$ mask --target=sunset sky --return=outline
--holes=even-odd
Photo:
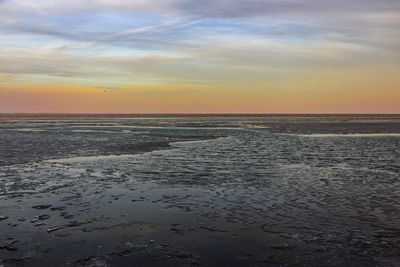
[[[363,113],[400,113],[400,0],[394,0],[157,0],[0,0],[0,112],[105,113]]]

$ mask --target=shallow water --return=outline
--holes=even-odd
[[[94,118],[17,118],[3,120],[0,126],[0,264],[36,266],[92,266],[169,265],[240,266],[247,265],[322,266],[396,266],[400,259],[400,133],[399,118],[298,117],[280,118],[271,117],[141,118],[110,118],[101,116]],[[328,138],[311,138],[315,135]]]
[[[396,133],[358,133],[354,134],[309,134],[301,135],[299,136],[308,137],[308,136],[311,137],[376,137],[395,136],[400,136],[400,134]]]

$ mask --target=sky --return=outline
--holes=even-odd
[[[174,0],[0,0],[0,113],[259,113],[400,113],[400,0]]]

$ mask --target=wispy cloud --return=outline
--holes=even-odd
[[[3,1],[6,6],[10,5],[19,10],[30,10],[45,14],[49,14],[82,11],[103,11],[144,12],[170,14],[182,13],[187,14],[196,14],[204,16],[217,17],[245,17],[254,16],[291,14],[293,15],[310,14],[355,13],[364,13],[368,11],[386,11],[399,8],[399,4],[397,0],[384,0],[380,1],[368,0],[339,0],[335,1],[321,0],[293,0],[289,1],[283,0],[249,0],[245,1],[239,0],[205,0],[201,1],[189,0],[166,0],[162,1],[154,0],[138,0],[134,1],[126,0],[90,0],[92,1],[79,0],[41,1],[7,0]]]

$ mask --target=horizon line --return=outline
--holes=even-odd
[[[222,112],[212,113],[204,112],[189,113],[179,112],[159,113],[155,113],[151,112],[147,113],[111,113],[89,112],[85,113],[79,112],[4,112],[0,112],[0,116],[5,115],[134,115],[138,116],[167,115],[226,115],[261,115],[259,116],[265,115],[269,115],[267,116],[274,115],[329,115],[327,116],[336,115],[359,115],[363,116],[368,115],[381,115],[388,116],[392,115],[396,116],[400,116],[400,113],[259,113],[237,112]]]

